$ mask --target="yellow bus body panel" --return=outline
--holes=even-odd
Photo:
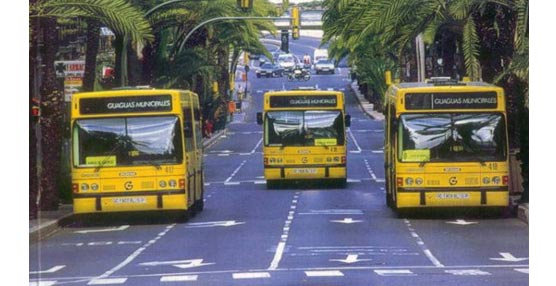
[[[481,82],[472,82],[456,84],[436,85],[420,82],[418,83],[399,83],[391,85],[385,93],[385,164],[391,167],[386,172],[387,194],[393,199],[394,207],[399,208],[439,207],[498,206],[509,206],[509,187],[507,181],[510,175],[508,159],[500,162],[426,162],[422,163],[401,162],[398,153],[397,122],[402,114],[429,114],[453,112],[463,113],[498,112],[507,117],[506,102],[503,89],[493,85]],[[471,93],[473,92],[495,92],[498,104],[492,108],[467,108],[463,109],[451,108],[428,109],[424,108],[406,109],[406,94],[413,93],[419,94],[434,93]],[[407,154],[418,160],[422,153]],[[505,150],[509,150],[507,138]]]
[[[189,169],[201,170],[201,163],[197,162],[197,166],[192,166],[193,162],[187,159],[195,152],[202,150],[200,146],[189,152],[185,152],[185,142],[182,137],[183,146],[183,163],[178,165],[143,166],[106,166],[99,168],[74,166],[72,153],[72,185],[78,186],[73,195],[74,213],[78,214],[84,213],[118,212],[164,210],[188,210],[194,203],[194,198],[200,197],[202,187],[187,175]],[[185,90],[171,90],[140,89],[136,90],[120,90],[96,92],[78,93],[73,96],[71,105],[72,127],[74,120],[113,117],[126,117],[164,115],[177,115],[183,123],[184,119],[182,108],[198,108],[199,101],[195,93]],[[161,112],[134,112],[102,114],[81,114],[79,103],[80,98],[108,98],[145,95],[171,95],[172,110]],[[80,187],[84,184],[88,185],[90,189],[84,190]],[[99,188],[95,191],[90,188],[94,183]],[[170,181],[176,182],[176,186],[169,186]],[[184,182],[184,186],[180,186],[180,180]],[[161,186],[161,181],[165,182],[165,186]],[[197,177],[195,181],[203,181]],[[196,136],[201,136],[194,130]]]

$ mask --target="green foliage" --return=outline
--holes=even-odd
[[[125,0],[44,0],[30,7],[30,18],[37,17],[44,17],[67,18],[81,17],[95,19],[112,29],[118,35],[129,35],[134,42],[141,42],[145,40],[152,40],[152,36],[150,24],[144,19],[142,11]]]

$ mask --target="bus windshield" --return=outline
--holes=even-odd
[[[429,113],[427,114],[405,114],[400,117],[399,132],[399,157],[402,162],[442,162],[465,161],[472,162],[501,161],[506,159],[506,140],[504,120],[502,114],[490,113]]]
[[[157,117],[138,117],[116,118],[87,119],[77,120],[73,131],[74,165],[84,167],[99,166],[123,166],[173,164],[180,164],[183,159],[181,127],[177,116],[159,116]]]
[[[323,111],[311,110],[309,111],[271,111],[266,113],[267,119],[265,122],[265,146],[332,146],[344,145],[344,125],[342,113],[339,111]]]

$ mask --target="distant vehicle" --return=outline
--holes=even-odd
[[[291,54],[283,54],[278,56],[277,61],[280,67],[284,69],[284,70],[288,72],[292,70],[295,66],[296,61],[295,60],[294,56]]]
[[[249,54],[249,59],[253,60],[257,60],[259,59],[261,55],[257,54]]]
[[[263,56],[260,56],[258,60],[259,62],[259,66],[261,66],[267,63],[271,63],[271,59],[270,61],[267,57]]]
[[[323,73],[323,72],[335,74],[335,68],[334,64],[331,60],[325,59],[327,60],[320,60],[315,63],[315,67],[314,67],[317,74]]]
[[[257,113],[257,123],[263,126],[263,150],[264,176],[267,182],[266,186],[270,189],[284,182],[292,182],[300,180],[307,180],[315,182],[334,182],[344,188],[347,182],[346,153],[347,146],[346,135],[346,128],[350,126],[350,116],[345,114],[344,93],[337,91],[326,91],[314,90],[292,90],[264,93],[264,101],[263,112]]]
[[[309,71],[304,69],[299,66],[293,70],[293,72],[288,74],[288,80],[291,81],[295,80],[302,81],[300,80],[307,81],[310,79],[310,73]]]
[[[313,56],[313,62],[317,62],[320,60],[324,60],[328,59],[328,50],[326,49],[315,49]]]
[[[257,78],[266,77],[282,77],[284,72],[284,69],[277,65],[275,65],[271,63],[266,63],[262,65],[261,65],[260,69],[256,71],[256,74]]]

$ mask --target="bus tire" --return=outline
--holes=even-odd
[[[277,180],[268,180],[267,179],[266,184],[267,189],[274,189],[278,188],[279,184],[279,181]]]
[[[347,184],[347,179],[345,178],[340,178],[342,179],[338,179],[335,181],[335,185],[339,188],[346,188]]]

